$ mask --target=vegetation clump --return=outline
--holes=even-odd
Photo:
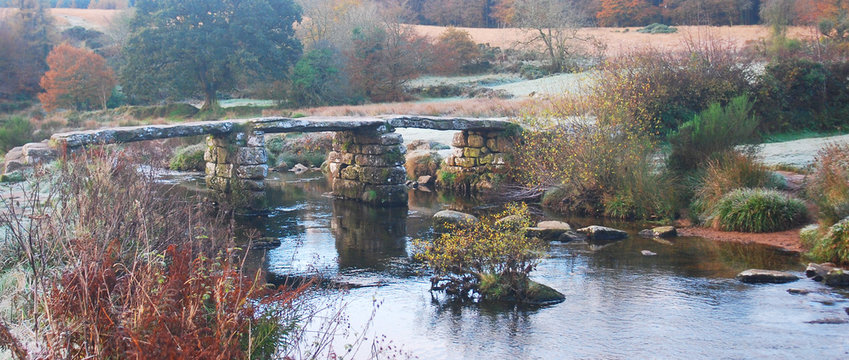
[[[196,144],[188,146],[182,147],[175,150],[174,154],[169,163],[169,169],[177,171],[204,171],[206,163],[204,159],[204,155],[206,148],[206,144]]]
[[[827,227],[849,216],[849,146],[832,144],[827,146],[819,152],[812,174],[808,177],[807,190],[807,195],[817,206],[820,224]]]
[[[800,200],[778,191],[769,189],[737,189],[726,194],[717,204],[713,214],[720,229],[727,231],[753,232],[757,233],[781,231],[790,229],[801,224],[807,220],[808,214],[805,204]]]
[[[705,110],[694,116],[693,119],[680,125],[675,133],[669,139],[671,150],[668,160],[670,167],[677,170],[692,170],[702,166],[704,162],[719,153],[730,151],[735,146],[751,140],[755,133],[759,122],[752,114],[752,104],[745,94],[731,99],[727,105],[723,106],[719,103],[713,103]]]
[[[527,205],[523,204],[509,204],[504,211],[493,216],[485,216],[479,222],[463,227],[448,225],[450,229],[431,242],[417,240],[416,245],[418,249],[417,258],[424,261],[435,273],[432,279],[432,290],[443,291],[447,294],[463,299],[470,299],[482,301],[509,301],[523,303],[542,303],[563,298],[555,291],[543,291],[544,287],[531,281],[528,276],[535,268],[545,253],[545,244],[539,238],[530,238],[526,236],[526,229],[531,223]],[[513,221],[498,223],[498,219],[510,217],[514,217]]]
[[[316,134],[300,134],[292,133],[280,136],[268,136],[266,140],[266,148],[268,153],[269,165],[275,167],[287,168],[299,163],[309,167],[320,167],[327,157],[327,155],[332,149],[333,135],[320,133]]]
[[[657,34],[665,34],[674,33],[678,31],[678,29],[664,24],[658,23],[653,23],[642,28],[635,30],[640,33]]]

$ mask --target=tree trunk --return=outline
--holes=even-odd
[[[216,89],[211,85],[206,85],[204,93],[205,95],[205,101],[200,111],[207,111],[212,110],[218,107],[216,96]]]

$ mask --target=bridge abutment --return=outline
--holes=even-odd
[[[452,142],[454,153],[446,158],[438,173],[437,184],[441,187],[468,193],[474,193],[492,190],[496,184],[504,178],[507,165],[511,159],[514,148],[514,139],[502,130],[463,130],[455,135]]]
[[[405,184],[406,172],[403,166],[405,159],[406,148],[402,144],[403,140],[400,134],[377,130],[345,131],[336,132],[333,144],[333,150],[328,156],[328,169],[333,193],[342,198],[358,200],[366,203],[382,205],[406,205],[408,198],[407,188]]]
[[[211,135],[207,137],[207,146],[204,156],[206,163],[206,183],[208,187],[221,193],[233,195],[241,205],[248,208],[261,209],[265,207],[265,179],[268,174],[267,156],[265,145],[264,132],[250,130],[245,132],[236,132],[231,134],[217,135]]]

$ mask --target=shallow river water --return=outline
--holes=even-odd
[[[410,260],[411,239],[432,236],[431,215],[450,206],[472,212],[483,211],[475,202],[422,191],[412,192],[408,208],[382,209],[330,198],[327,183],[319,173],[302,177],[276,174],[267,180],[272,211],[269,217],[245,219],[242,224],[282,240],[282,246],[253,256],[255,266],[263,266],[272,278],[320,272],[349,282],[368,286],[333,295],[344,297],[352,326],[357,328],[369,321],[375,303],[379,305],[371,321],[370,335],[383,337],[421,359],[565,359],[578,358],[635,359],[655,358],[684,359],[800,358],[849,359],[848,295],[807,279],[780,285],[744,285],[733,278],[739,271],[749,268],[787,270],[803,276],[802,258],[763,246],[715,242],[697,238],[676,238],[664,243],[634,236],[602,248],[592,248],[587,245],[552,243],[548,256],[531,277],[567,295],[564,303],[545,307],[519,308],[510,306],[454,304],[430,293],[428,273]],[[787,289],[804,289],[811,292],[806,295],[792,295]],[[642,256],[641,249],[656,252],[657,256]],[[589,221],[571,220],[572,225],[590,225]],[[615,224],[636,233],[628,224]],[[839,324],[816,324],[825,320]]]

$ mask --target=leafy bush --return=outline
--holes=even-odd
[[[814,164],[813,172],[808,178],[806,191],[808,197],[817,205],[819,222],[824,226],[830,226],[840,220],[849,216],[849,145],[830,144],[820,151]]]
[[[769,132],[796,130],[835,130],[849,127],[849,89],[849,61],[818,62],[801,58],[777,57],[767,65],[763,74],[758,79],[756,93],[758,100],[756,112],[765,121],[762,125],[762,129]]]
[[[296,64],[293,71],[291,89],[289,93],[289,100],[296,106],[334,105],[357,102],[349,83],[348,74],[343,69],[345,65],[343,55],[331,48],[319,48],[308,51]]]
[[[4,153],[14,147],[23,145],[34,140],[33,133],[34,129],[29,120],[19,116],[14,116],[3,120],[0,124],[0,150]]]
[[[440,35],[433,46],[434,57],[433,61],[430,65],[430,69],[433,73],[442,74],[449,74],[471,73],[471,70],[480,70],[479,63],[481,62],[482,52],[478,45],[472,39],[468,31],[457,29],[453,27],[447,27]]]
[[[448,294],[464,298],[473,298],[478,297],[482,300],[503,300],[509,298],[521,301],[529,296],[528,291],[531,283],[528,277],[545,253],[545,244],[539,239],[526,237],[526,227],[531,225],[527,204],[509,204],[503,212],[485,217],[473,225],[460,227],[449,225],[450,229],[431,242],[416,240],[417,252],[416,257],[426,262],[435,272],[432,281],[432,289],[444,291]],[[514,215],[518,220],[498,223],[496,220]]]
[[[182,171],[205,171],[205,166],[204,153],[206,149],[206,144],[196,144],[188,146],[182,147],[175,150],[174,154],[169,163],[169,167],[171,170]]]
[[[716,42],[705,44],[691,44],[687,52],[675,53],[656,50],[625,54],[609,62],[594,77],[590,90],[590,108],[601,122],[612,124],[629,124],[638,123],[648,127],[656,127],[661,133],[677,129],[681,123],[693,119],[694,115],[714,103],[725,104],[734,97],[750,92],[751,67],[749,60],[720,44]]]
[[[753,154],[728,151],[708,161],[696,183],[693,200],[690,206],[691,217],[699,223],[704,223],[710,218],[721,199],[730,191],[742,188],[779,188],[783,183],[767,167],[756,161]]]
[[[813,260],[821,262],[832,262],[838,264],[845,264],[849,263],[849,217],[823,230],[821,226],[810,226],[802,229],[800,235],[805,246],[811,249],[808,254]]]
[[[806,220],[808,216],[806,205],[801,200],[794,198],[779,191],[768,189],[737,189],[726,194],[717,204],[713,215],[716,219],[720,229],[728,231],[757,232],[755,233],[782,231],[793,228]]]
[[[690,170],[700,167],[704,161],[716,154],[726,151],[752,138],[758,125],[758,120],[751,113],[752,106],[746,95],[733,98],[724,108],[718,103],[713,103],[705,110],[698,114],[691,120],[681,125],[676,133],[670,136],[671,152],[668,159],[670,168],[678,170]]]
[[[514,169],[512,176],[534,195],[547,190],[543,205],[560,212],[575,215],[604,215],[612,217],[632,219],[648,219],[669,218],[674,216],[676,198],[675,181],[654,158],[657,150],[653,141],[644,128],[615,126],[608,124],[596,124],[569,116],[571,106],[568,100],[552,105],[556,110],[538,114],[530,114],[525,117],[526,128],[539,130],[522,132],[515,151],[515,163],[522,164],[521,168]]]
[[[635,31],[642,33],[657,34],[664,34],[673,33],[677,32],[677,28],[662,24],[658,23],[653,23]]]

